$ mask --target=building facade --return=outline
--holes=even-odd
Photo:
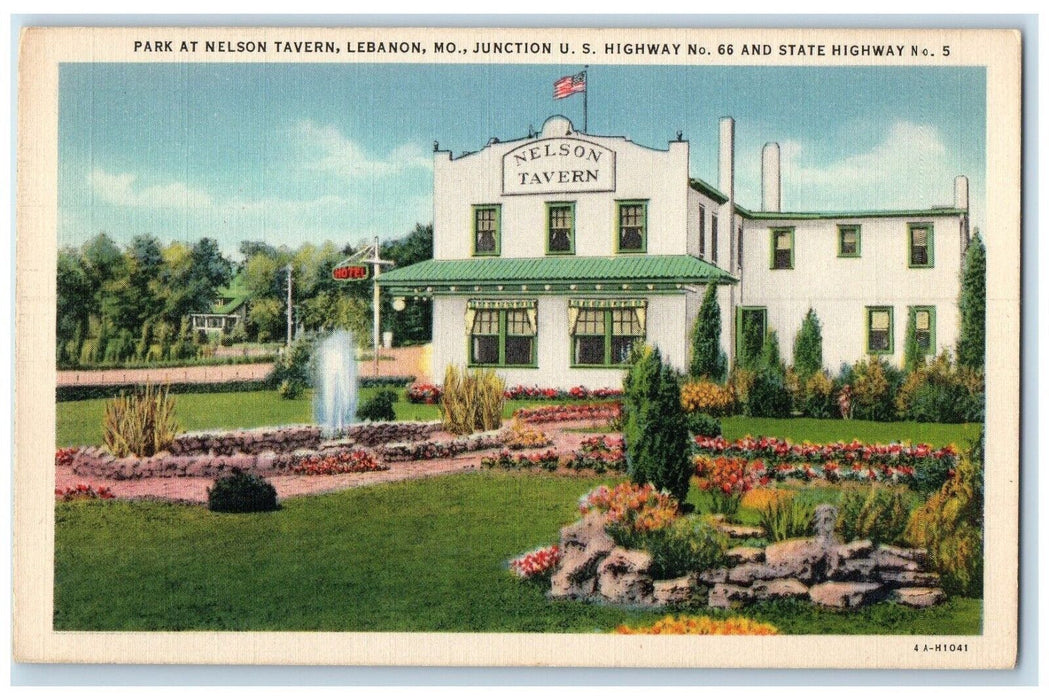
[[[508,383],[554,387],[619,385],[630,346],[641,341],[657,346],[672,364],[683,370],[688,366],[691,330],[707,287],[714,284],[721,312],[722,346],[727,356],[737,362],[761,344],[767,331],[777,331],[785,360],[790,362],[793,339],[810,307],[822,321],[824,364],[830,369],[872,353],[900,362],[908,317],[915,314],[918,341],[930,355],[955,343],[958,330],[957,299],[962,258],[968,241],[967,180],[956,179],[954,206],[918,211],[874,212],[780,212],[779,146],[768,144],[763,153],[763,202],[756,212],[735,203],[734,122],[726,117],[720,124],[718,188],[689,175],[689,143],[679,137],[664,150],[649,148],[623,138],[577,133],[567,118],[550,117],[541,132],[509,143],[493,140],[480,151],[455,157],[434,147],[434,259],[383,274],[378,281],[395,296],[433,299],[433,365],[437,381],[447,364],[495,368]]]

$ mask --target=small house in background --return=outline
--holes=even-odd
[[[217,297],[209,312],[191,314],[190,318],[193,332],[202,331],[208,333],[219,333],[230,332],[246,321],[248,308],[248,291],[243,285],[243,280],[238,276],[233,279],[228,287],[218,288]]]

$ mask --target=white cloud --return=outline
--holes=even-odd
[[[781,144],[784,208],[789,209],[816,209],[921,208],[950,203],[957,163],[949,154],[936,127],[900,121],[891,126],[882,140],[867,151],[842,155],[840,159],[817,163],[805,145],[796,141],[787,141]]]
[[[301,138],[310,160],[309,167],[331,173],[347,179],[370,177],[387,177],[415,169],[428,170],[432,168],[432,158],[418,144],[408,143],[397,146],[384,157],[369,154],[357,143],[344,136],[335,126],[321,125],[306,119],[296,124],[296,133]]]
[[[116,206],[164,208],[172,207],[193,208],[205,208],[213,205],[212,197],[205,191],[191,187],[181,182],[142,186],[137,183],[137,175],[129,173],[111,173],[97,169],[89,173],[89,180],[95,197],[107,204]]]

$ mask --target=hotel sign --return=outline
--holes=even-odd
[[[577,192],[602,192],[615,190],[615,152],[601,145],[574,138],[550,138],[531,142],[507,152],[503,157],[503,195]]]

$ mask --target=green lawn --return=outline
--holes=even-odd
[[[540,587],[518,581],[505,570],[507,559],[521,552],[556,540],[560,526],[576,518],[576,498],[602,480],[526,474],[476,473],[369,487],[287,500],[279,512],[247,515],[216,515],[201,507],[145,502],[87,502],[56,505],[55,584],[55,630],[254,630],[493,631],[607,631],[622,623],[649,623],[663,614],[573,602],[549,602]],[[749,608],[745,615],[777,625],[784,634],[979,634],[981,601],[957,598],[932,610],[916,611],[885,602],[860,612],[831,612],[800,603],[765,605]]]
[[[946,425],[907,422],[891,423],[853,420],[849,421],[801,418],[789,419],[762,419],[737,416],[721,419],[725,437],[731,440],[748,435],[770,435],[789,438],[794,441],[824,442],[857,438],[865,442],[888,442],[902,440],[925,442],[938,446],[950,443],[963,447],[978,435],[979,426],[975,424]],[[311,394],[295,400],[281,399],[275,390],[233,393],[185,394],[177,396],[177,416],[182,430],[198,430],[218,428],[240,428],[305,423],[312,421]],[[105,400],[93,399],[56,403],[57,447],[101,444],[102,434],[101,425]],[[404,399],[404,390],[399,390],[400,400],[393,405],[399,420],[434,420],[440,417],[435,405],[411,404]],[[506,402],[503,413],[508,418],[518,407],[542,405],[546,402],[516,400]],[[380,390],[376,388],[365,388],[359,393],[362,400]]]

